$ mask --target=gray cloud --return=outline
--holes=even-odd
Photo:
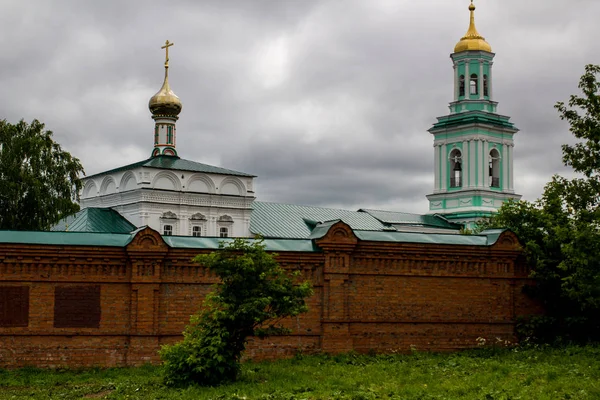
[[[153,124],[146,106],[149,98],[160,88],[163,73],[161,44],[168,38],[176,44],[171,50],[170,84],[185,105],[178,126],[178,147],[181,157],[258,174],[258,198],[262,200],[352,208],[366,207],[425,212],[433,183],[433,148],[428,129],[438,116],[445,115],[452,95],[452,68],[448,56],[468,25],[467,1],[331,0],[126,1],[0,0],[0,65],[0,117],[11,121],[41,119],[64,147],[80,158],[89,174],[147,157],[151,152]],[[595,22],[600,6],[595,0],[563,2],[556,0],[477,1],[477,26],[497,54],[494,67],[494,94],[501,114],[510,115],[521,131],[516,138],[516,190],[533,201],[553,174],[569,171],[561,163],[560,144],[574,140],[552,106],[577,91],[577,82],[586,63],[598,63],[600,26]]]

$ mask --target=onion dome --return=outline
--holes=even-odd
[[[149,101],[149,108],[153,116],[177,117],[182,108],[182,104],[180,100],[171,89],[168,80],[168,67],[169,69],[168,60],[169,62],[168,53],[168,47],[172,45],[168,40],[163,47],[166,49],[165,76],[163,84],[161,88]]]
[[[472,0],[469,7],[470,13],[470,25],[468,30],[465,36],[459,41],[455,47],[454,52],[456,53],[466,51],[480,51],[493,52],[490,44],[485,41],[485,38],[480,35],[475,26],[475,21],[474,12],[476,8]]]

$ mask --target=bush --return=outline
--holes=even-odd
[[[192,383],[211,386],[236,380],[240,371],[240,360],[249,336],[263,337],[289,332],[280,325],[281,320],[287,317],[295,316],[307,310],[305,299],[313,293],[309,282],[295,284],[294,280],[295,274],[288,275],[276,262],[275,255],[266,253],[262,238],[251,242],[243,239],[235,239],[228,244],[221,242],[219,250],[207,255],[196,256],[195,261],[202,264],[222,280],[205,299],[202,310],[192,317],[183,334],[184,338],[182,342],[161,348],[160,355],[164,362],[165,382],[169,385],[184,385]]]

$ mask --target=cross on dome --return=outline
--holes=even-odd
[[[173,46],[175,44],[171,42],[168,41],[170,40],[166,40],[165,45],[160,48],[166,50],[165,67],[166,68],[168,68],[169,56],[169,47]]]

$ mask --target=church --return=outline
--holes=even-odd
[[[275,238],[306,238],[318,224],[339,219],[360,230],[387,231],[416,231],[426,233],[459,233],[461,226],[472,227],[476,221],[490,216],[507,200],[521,198],[514,191],[513,154],[515,128],[508,117],[497,114],[497,103],[493,99],[493,81],[492,70],[494,55],[492,49],[475,27],[475,6],[471,2],[469,27],[465,36],[457,43],[451,56],[454,74],[453,95],[449,115],[440,117],[429,131],[434,136],[434,191],[428,197],[430,207],[426,216],[398,212],[362,209],[354,211],[260,202],[254,190],[254,175],[179,158],[176,147],[177,139],[176,123],[182,110],[182,104],[169,85],[169,48],[174,44],[167,41],[163,47],[166,53],[164,82],[161,88],[149,101],[149,108],[154,121],[153,144],[150,158],[84,178],[84,187],[81,197],[82,212],[59,223],[53,230],[69,230],[121,232],[147,225],[167,236],[226,237],[253,237],[258,234]],[[98,224],[91,221],[107,214],[113,218],[124,217],[122,223]]]
[[[460,235],[462,228],[492,214],[506,200],[519,198],[513,187],[513,135],[518,131],[507,117],[496,113],[497,103],[493,100],[492,67],[495,54],[475,27],[475,6],[471,1],[469,28],[451,53],[454,71],[454,89],[449,115],[440,117],[429,131],[434,137],[434,189],[429,198],[430,210],[424,215],[370,209],[348,210],[258,201],[254,189],[257,176],[178,157],[176,123],[184,107],[169,85],[169,40],[163,46],[166,55],[163,87],[149,100],[149,109],[155,124],[148,159],[85,177],[80,201],[81,211],[58,222],[50,232],[22,232],[0,231],[0,368],[30,365],[45,367],[125,366],[159,362],[157,352],[161,345],[179,340],[190,315],[197,311],[215,279],[204,267],[190,261],[197,254],[210,252],[230,237],[264,237],[266,249],[275,253],[282,268],[298,271],[314,285],[308,313],[288,322],[290,335],[250,342],[247,355],[256,359],[290,356],[295,352],[406,351],[414,346],[423,350],[443,351],[477,347],[477,337],[497,337],[513,342],[517,317],[541,312],[539,306],[525,295],[522,288],[531,283],[518,238],[510,231],[492,230],[475,235]]]

